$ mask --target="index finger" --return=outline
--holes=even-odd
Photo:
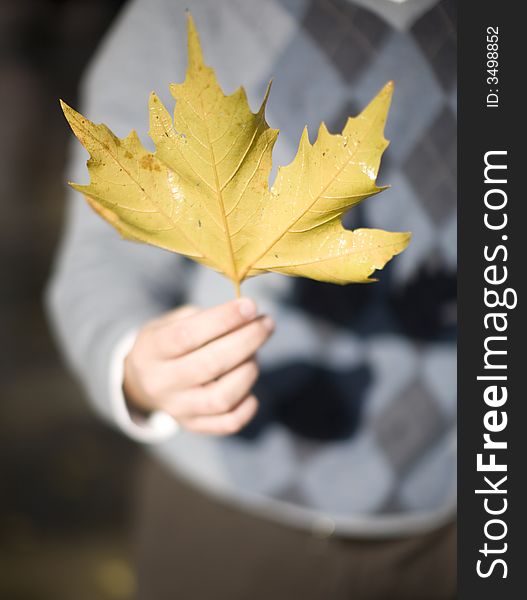
[[[249,298],[242,298],[214,307],[186,317],[167,321],[161,324],[155,333],[157,345],[161,356],[167,358],[177,358],[195,350],[215,339],[233,331],[253,320],[257,315],[257,308],[255,302]]]

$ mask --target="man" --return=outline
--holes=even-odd
[[[306,122],[312,135],[322,119],[336,132],[371,99],[387,80],[394,79],[396,88],[386,136],[393,142],[381,167],[382,180],[393,187],[353,210],[347,223],[413,231],[412,245],[380,274],[379,284],[339,287],[274,274],[244,282],[244,298],[233,302],[230,284],[214,273],[161,250],[125,242],[74,193],[70,197],[65,235],[48,293],[48,304],[65,353],[100,413],[138,441],[149,442],[156,461],[146,461],[139,484],[139,592],[141,598],[274,598],[441,599],[455,596],[455,203],[455,2],[448,0],[356,0],[196,0],[190,1],[132,0],[99,49],[82,87],[83,113],[96,122],[106,122],[119,137],[135,127],[146,144],[146,98],[155,89],[168,107],[167,84],[183,80],[186,63],[185,8],[190,8],[200,32],[206,61],[214,67],[227,93],[243,83],[253,108],[260,103],[268,78],[275,77],[267,112],[269,124],[282,130],[274,154],[275,165],[290,162]],[[76,144],[67,179],[86,181],[85,156]]]

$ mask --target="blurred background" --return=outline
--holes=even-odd
[[[0,357],[0,600],[115,600],[132,598],[135,586],[129,528],[134,512],[131,491],[141,448],[108,427],[90,410],[76,382],[67,374],[52,339],[43,313],[42,294],[61,229],[66,186],[63,173],[67,144],[73,139],[58,104],[59,97],[76,107],[76,90],[85,66],[124,0],[0,0],[0,243],[0,338],[3,342]],[[456,47],[452,24],[448,44],[435,47],[437,10],[414,29],[417,50],[430,60],[425,65],[437,101],[430,110],[430,131],[414,131],[415,145],[409,160],[408,182],[425,205],[427,230],[442,231],[438,224],[449,223],[455,209],[455,189],[445,189],[444,173],[454,180],[448,169],[455,168],[455,154],[447,143],[454,143],[455,120],[450,107],[455,76],[450,55]],[[443,308],[455,294],[455,278],[435,267],[434,241],[428,240],[418,252],[429,253],[432,271],[424,269],[393,302],[407,334],[416,340],[434,338]],[[419,174],[437,168],[438,176],[421,189]],[[301,281],[298,288],[302,302],[312,297],[310,284]],[[455,2],[442,1],[444,14],[451,14]],[[330,26],[328,38],[315,39],[322,46],[334,36]],[[343,297],[342,309],[347,315],[349,297]]]
[[[61,224],[65,186],[62,172],[70,133],[58,105],[59,96],[74,104],[76,89],[86,63],[123,2],[119,0],[0,0],[0,199],[2,232],[0,236],[1,294],[0,338],[3,342],[0,352],[0,598],[8,600],[69,600],[130,598],[134,587],[126,529],[131,510],[128,491],[139,450],[136,446],[105,426],[87,406],[76,383],[69,376],[62,365],[44,318],[41,299]]]

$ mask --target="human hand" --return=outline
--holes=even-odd
[[[256,304],[246,297],[206,310],[201,310],[188,306],[171,311],[147,324],[140,330],[132,349],[125,359],[123,389],[130,408],[145,412],[162,410],[170,414],[183,427],[192,431],[211,434],[225,435],[237,432],[251,420],[258,408],[258,401],[251,391],[259,372],[255,357],[256,352],[272,334],[275,325],[269,316],[257,316]]]

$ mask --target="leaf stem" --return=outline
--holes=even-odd
[[[241,297],[240,285],[240,281],[237,280],[233,282],[235,289],[235,294],[237,299]]]

